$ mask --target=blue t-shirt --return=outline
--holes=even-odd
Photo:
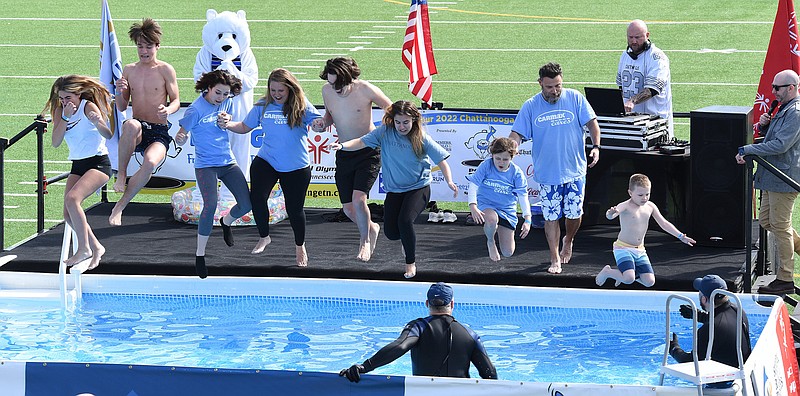
[[[202,168],[224,166],[235,163],[230,147],[228,131],[217,126],[217,117],[220,112],[232,113],[233,103],[231,99],[227,99],[219,105],[212,105],[201,94],[186,110],[183,117],[179,122],[180,126],[191,133],[191,141],[195,148],[196,159],[194,164],[196,168]]]
[[[488,158],[481,163],[473,174],[465,178],[478,186],[477,201],[478,210],[494,209],[500,218],[505,219],[515,228],[517,223],[517,197],[527,194],[528,182],[521,168],[512,162],[506,171],[501,172],[494,166],[492,158]]]
[[[563,89],[560,99],[554,104],[548,103],[540,93],[527,100],[522,106],[512,127],[512,131],[517,132],[526,140],[533,140],[532,155],[534,171],[533,180],[541,184],[561,185],[578,179],[586,175],[587,162],[585,148],[585,133],[583,127],[596,116],[588,101],[578,91],[571,89]]]
[[[389,192],[398,193],[415,190],[429,185],[432,181],[431,172],[432,166],[448,158],[450,154],[428,135],[424,134],[423,147],[424,156],[420,158],[414,152],[410,141],[407,137],[400,134],[392,127],[382,125],[360,138],[365,145],[374,148],[381,147],[381,161],[384,189]]]
[[[263,101],[259,101],[253,107],[245,118],[243,123],[250,128],[262,127],[262,144],[257,155],[268,162],[277,172],[289,172],[310,166],[310,160],[308,152],[308,127],[314,119],[322,116],[311,103],[306,100],[306,107],[301,126],[290,128],[283,113],[283,106],[270,101],[266,106]]]

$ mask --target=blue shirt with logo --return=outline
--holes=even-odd
[[[308,127],[314,119],[322,116],[311,103],[306,100],[306,107],[301,126],[289,127],[287,120],[283,113],[283,106],[272,102],[266,103],[260,101],[253,106],[243,122],[249,128],[261,127],[262,143],[257,155],[268,162],[277,172],[289,172],[310,166],[310,159],[308,151]]]
[[[201,168],[225,166],[235,163],[230,147],[228,131],[219,127],[217,123],[217,117],[220,112],[232,113],[233,103],[231,99],[226,99],[219,105],[212,105],[201,94],[186,110],[179,123],[182,128],[190,132],[191,141],[195,149],[196,158],[194,164],[195,168]]]
[[[517,223],[517,197],[527,194],[528,182],[521,168],[512,162],[508,170],[500,172],[494,164],[492,158],[487,158],[481,163],[473,174],[465,177],[472,183],[478,186],[477,199],[478,210],[494,209],[500,218],[505,219],[515,228]]]
[[[414,152],[410,140],[396,131],[393,127],[382,125],[360,138],[365,145],[374,148],[381,147],[381,161],[384,189],[389,192],[400,193],[415,190],[429,185],[432,181],[431,170],[432,166],[439,163],[449,157],[449,153],[427,134],[424,134],[423,147],[424,156],[420,158]]]
[[[585,148],[585,134],[583,126],[596,117],[595,113],[586,99],[577,90],[564,88],[560,98],[555,104],[548,103],[539,92],[522,105],[511,130],[521,135],[524,140],[532,140],[532,155],[534,171],[533,178],[539,184],[560,185],[574,181],[586,175],[587,162]]]

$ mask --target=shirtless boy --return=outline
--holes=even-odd
[[[368,82],[358,78],[361,72],[353,58],[338,57],[329,59],[320,74],[320,78],[329,82],[322,87],[322,94],[326,112],[323,118],[324,125],[311,128],[319,133],[332,124],[336,126],[339,142],[343,143],[363,136],[375,128],[371,117],[373,103],[384,109],[393,103],[380,89]],[[357,259],[366,262],[370,259],[375,247],[380,228],[378,224],[372,221],[370,212],[367,202],[368,194],[377,177],[380,167],[380,150],[367,147],[356,151],[339,150],[336,154],[336,169],[335,180],[344,212],[358,227],[360,235],[360,245]]]
[[[156,166],[164,160],[171,138],[168,132],[170,125],[167,119],[169,115],[179,110],[180,104],[176,73],[171,65],[156,58],[157,52],[160,46],[161,28],[153,19],[146,18],[140,23],[134,23],[129,30],[130,39],[136,44],[139,61],[125,66],[123,70],[123,75],[116,83],[116,105],[119,111],[124,112],[130,104],[133,108],[133,118],[124,122],[119,144],[119,163],[117,177],[113,187],[115,192],[124,192],[114,207],[109,218],[109,224],[117,226],[121,225],[122,212],[132,199],[148,182]],[[134,151],[144,154],[140,169],[134,173],[126,185],[128,163]]]
[[[597,286],[602,286],[610,277],[616,281],[615,287],[621,283],[630,284],[636,281],[647,287],[653,286],[655,282],[655,276],[644,246],[644,238],[648,228],[650,218],[653,217],[662,229],[689,246],[693,246],[695,240],[680,232],[674,225],[664,218],[655,204],[649,201],[651,187],[651,183],[648,177],[642,174],[635,174],[630,177],[628,192],[631,198],[607,210],[606,216],[610,221],[619,216],[620,222],[620,231],[617,240],[613,243],[613,248],[617,269],[613,269],[607,264],[596,277]]]

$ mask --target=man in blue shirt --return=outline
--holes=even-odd
[[[599,160],[600,144],[600,130],[593,110],[585,97],[575,90],[562,88],[562,70],[560,64],[552,62],[540,67],[538,82],[542,91],[526,101],[518,113],[509,137],[517,142],[532,140],[532,154],[534,171],[533,180],[540,184],[543,214],[545,221],[545,232],[550,251],[551,265],[547,271],[553,274],[562,273],[561,265],[569,262],[572,254],[573,239],[581,223],[587,168],[584,126],[588,129],[593,144],[590,155],[593,161],[587,165],[592,168]],[[566,234],[562,240],[559,219],[565,218]],[[560,241],[563,245],[559,252]]]

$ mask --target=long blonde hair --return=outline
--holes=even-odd
[[[57,78],[51,88],[49,98],[42,112],[43,113],[49,108],[52,117],[56,117],[56,111],[62,107],[59,97],[59,91],[65,91],[79,96],[82,100],[86,100],[93,103],[98,106],[103,115],[107,118],[111,110],[111,99],[108,90],[98,81],[90,77],[79,75],[66,75]]]
[[[423,122],[421,114],[417,108],[412,102],[400,100],[393,103],[386,109],[382,122],[389,127],[394,128],[394,118],[398,115],[404,115],[412,118],[412,128],[406,136],[410,140],[414,153],[420,158],[424,156],[423,142],[425,135],[423,128]]]
[[[281,68],[277,68],[270,73],[267,84],[267,93],[260,99],[258,104],[263,104],[265,106],[272,101],[270,94],[270,86],[272,82],[277,82],[283,84],[288,88],[289,94],[282,108],[283,114],[287,119],[287,124],[292,128],[302,126],[306,108],[306,101],[303,89],[294,75],[286,69]]]

